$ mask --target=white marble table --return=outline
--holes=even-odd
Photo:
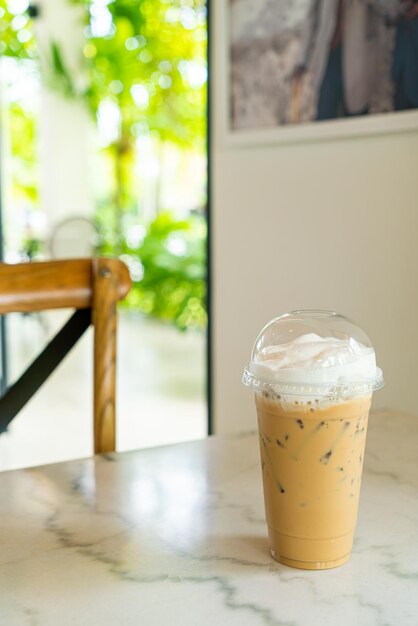
[[[418,620],[418,419],[388,412],[372,415],[368,440],[357,537],[351,561],[340,569],[311,572],[292,569],[273,561],[268,552],[263,507],[257,436],[253,433],[130,453],[112,455],[0,474],[0,625],[64,626],[69,625],[213,626],[304,625],[417,626]]]

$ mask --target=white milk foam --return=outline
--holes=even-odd
[[[333,337],[322,337],[314,333],[307,333],[286,344],[268,346],[262,349],[251,364],[250,369],[253,374],[266,382],[290,384],[342,384],[372,380],[376,378],[377,372],[375,354],[373,348],[364,345],[351,338],[346,340]]]

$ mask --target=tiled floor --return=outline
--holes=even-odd
[[[183,334],[171,327],[123,313],[120,317],[118,350],[117,423],[118,450],[126,450],[200,438],[206,435],[205,368],[205,338],[203,334],[194,332]],[[92,335],[90,330],[12,423],[7,433],[0,435],[0,470],[29,466],[88,456],[92,451]],[[62,324],[64,314],[57,312],[40,317],[16,315],[8,316],[10,365],[11,377],[15,377],[33,358],[49,336]]]

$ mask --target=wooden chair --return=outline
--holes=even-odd
[[[115,429],[115,385],[116,361],[117,302],[123,299],[130,289],[131,283],[127,267],[117,259],[98,258],[26,263],[12,265],[0,264],[0,314],[15,312],[32,312],[50,309],[73,308],[78,309],[74,315],[16,383],[9,388],[0,400],[0,426],[5,428],[63,358],[90,324],[94,326],[94,452],[98,453],[114,451],[116,442]]]

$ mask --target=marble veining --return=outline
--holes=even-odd
[[[317,572],[299,571],[276,563],[268,554],[257,433],[248,433],[150,450],[118,454],[0,474],[0,624],[10,626],[102,625],[205,626],[220,624],[231,626],[312,626],[327,624],[373,626],[416,626],[418,622],[418,418],[390,411],[372,414],[367,442],[358,527],[351,561],[339,569]]]

